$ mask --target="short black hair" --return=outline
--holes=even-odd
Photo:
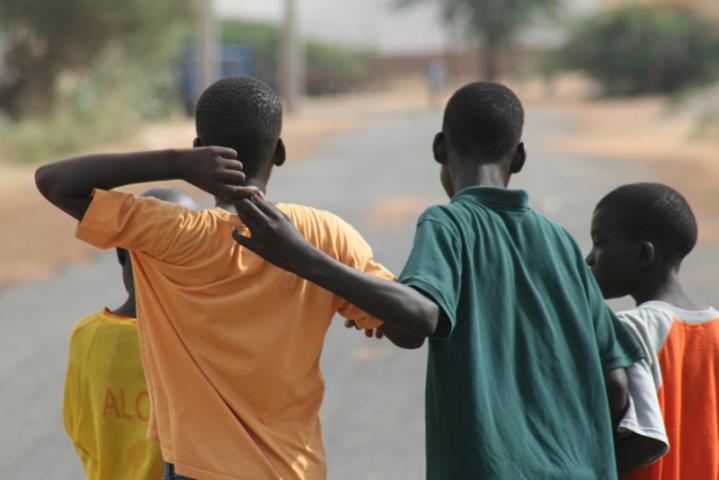
[[[452,147],[462,156],[475,156],[479,154],[491,160],[499,160],[521,141],[524,118],[524,111],[520,101],[513,91],[501,84],[490,82],[475,82],[464,86],[452,95],[445,109],[443,123],[443,131]]]
[[[698,230],[696,219],[686,199],[676,190],[666,185],[658,183],[636,183],[621,186],[607,194],[598,204],[596,209],[608,213],[618,220],[618,227],[627,238],[636,241],[650,241],[666,255],[670,260],[678,263],[691,252],[697,242]]]
[[[196,133],[203,145],[223,146],[237,150],[239,159],[243,161],[245,173],[250,177],[256,173],[262,161],[266,160],[275,150],[282,128],[282,105],[279,97],[271,88],[260,81],[251,78],[238,76],[221,79],[210,86],[201,94],[196,107]]]

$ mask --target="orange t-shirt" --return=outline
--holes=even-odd
[[[711,308],[700,311],[685,311],[663,302],[651,301],[641,305],[636,309],[620,313],[619,317],[637,336],[645,348],[645,359],[629,368],[630,409],[619,427],[668,444],[669,451],[654,463],[640,468],[625,478],[636,480],[719,480],[719,312]]]
[[[324,390],[319,361],[325,334],[336,311],[369,329],[381,323],[327,290],[272,265],[236,243],[231,236],[233,226],[244,228],[237,216],[218,208],[195,212],[178,205],[121,192],[96,190],[91,203],[77,230],[77,237],[101,248],[120,246],[131,250],[137,298],[141,349],[152,402],[150,433],[159,436],[164,461],[174,463],[178,474],[205,479],[325,479],[326,468],[318,414]],[[304,237],[312,244],[343,263],[376,276],[393,279],[391,272],[373,261],[371,248],[351,226],[328,212],[291,204],[278,204],[278,208],[286,213]]]

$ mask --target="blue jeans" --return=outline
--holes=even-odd
[[[165,463],[164,469],[163,480],[194,480],[189,477],[182,476],[175,473],[175,469],[173,464]]]

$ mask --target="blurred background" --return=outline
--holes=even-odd
[[[334,210],[356,226],[374,246],[377,259],[400,270],[411,244],[415,218],[430,204],[445,201],[430,154],[431,136],[440,128],[443,103],[459,85],[474,80],[499,80],[513,87],[525,104],[530,162],[513,186],[529,190],[534,208],[567,226],[586,252],[592,208],[610,188],[633,181],[662,181],[682,191],[693,206],[700,222],[700,243],[684,269],[686,285],[700,303],[719,305],[715,268],[719,260],[719,2],[711,0],[233,0],[0,0],[0,217],[3,227],[0,273],[0,469],[3,478],[81,478],[81,470],[62,428],[60,412],[68,330],[81,317],[122,300],[121,277],[112,259],[73,239],[74,223],[44,201],[35,190],[32,174],[39,163],[92,151],[113,151],[190,146],[194,135],[192,112],[199,93],[213,80],[234,74],[261,79],[281,93],[287,113],[284,130],[290,161],[275,173],[269,197]],[[328,395],[322,412],[331,479],[412,479],[424,476],[423,433],[424,350],[406,353],[338,327],[331,329],[323,359]],[[626,298],[611,305],[621,309],[632,305]],[[203,194],[184,186],[201,200],[211,205]]]

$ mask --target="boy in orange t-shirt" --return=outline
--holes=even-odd
[[[245,479],[325,479],[326,469],[318,412],[325,391],[318,363],[325,335],[335,312],[355,321],[362,328],[376,328],[380,323],[339,297],[303,279],[279,269],[237,244],[232,237],[233,228],[246,229],[235,212],[234,203],[251,195],[264,194],[272,169],[285,161],[285,146],[281,139],[282,109],[278,95],[260,81],[234,76],[216,82],[203,93],[196,108],[197,148],[78,157],[40,167],[35,175],[38,188],[48,200],[80,221],[77,237],[101,248],[120,246],[131,251],[135,278],[141,350],[152,403],[150,435],[159,439],[169,476],[181,475],[210,480]],[[373,260],[371,248],[351,226],[328,212],[298,205],[281,203],[277,205],[313,245],[350,267],[390,280],[394,276]],[[195,212],[181,206],[110,190],[126,184],[180,178],[216,196],[218,208]]]
[[[587,259],[606,299],[632,295],[638,306],[617,315],[636,336],[645,349],[645,358],[628,368],[630,406],[619,426],[620,434],[616,446],[619,472],[634,480],[719,479],[719,312],[713,308],[697,305],[684,291],[678,278],[682,259],[694,248],[697,238],[696,220],[686,200],[669,186],[653,183],[640,183],[619,187],[604,197],[594,211],[591,230],[593,247]]]
[[[140,357],[132,265],[128,252],[123,249],[117,249],[118,260],[122,266],[124,283],[128,296],[122,305],[112,310],[105,308],[82,319],[73,327],[70,339],[63,406],[63,415],[66,432],[72,441],[88,478],[92,480],[158,480],[162,477],[163,463],[159,443],[147,438],[150,405],[148,389]],[[180,204],[197,210],[198,206],[192,197],[179,189],[169,188],[152,188],[141,195]]]

